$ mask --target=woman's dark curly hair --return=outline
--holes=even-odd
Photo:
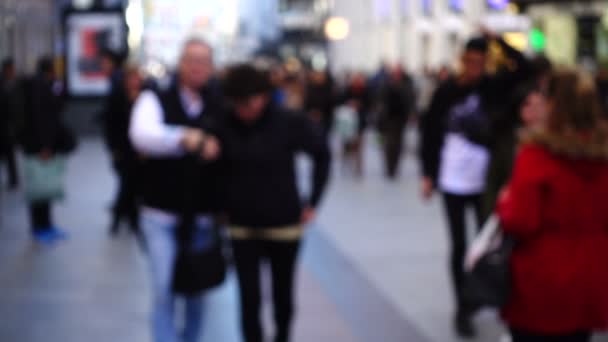
[[[241,64],[229,68],[222,82],[224,95],[231,100],[238,101],[243,100],[255,95],[270,93],[273,89],[269,73],[258,69],[249,64]]]

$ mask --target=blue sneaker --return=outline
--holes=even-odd
[[[69,234],[63,230],[56,227],[51,227],[49,230],[51,237],[55,240],[65,240],[69,239]]]
[[[51,244],[55,242],[56,240],[53,236],[52,232],[49,230],[42,230],[44,231],[39,231],[34,233],[34,240],[39,243],[44,244]]]

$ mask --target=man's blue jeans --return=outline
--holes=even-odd
[[[176,226],[175,222],[170,222],[161,219],[155,215],[150,215],[144,210],[142,214],[142,230],[147,244],[151,275],[153,300],[152,309],[152,330],[154,342],[198,342],[201,334],[204,311],[204,296],[185,298],[184,313],[184,324],[182,332],[178,333],[175,311],[176,296],[172,290],[174,268],[177,252],[177,242],[175,234]]]

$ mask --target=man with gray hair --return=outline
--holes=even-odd
[[[142,229],[150,262],[153,298],[152,331],[155,342],[197,342],[201,334],[204,308],[204,290],[196,291],[185,296],[184,332],[178,332],[175,323],[174,307],[176,295],[174,280],[177,260],[183,248],[182,235],[184,228],[198,248],[207,248],[213,237],[215,218],[220,211],[217,164],[215,160],[219,154],[219,143],[207,130],[220,110],[220,105],[209,86],[213,71],[212,49],[206,42],[192,38],[184,45],[175,80],[168,89],[155,93],[151,91],[144,91],[134,106],[129,135],[137,151],[144,156],[141,178],[142,220]]]

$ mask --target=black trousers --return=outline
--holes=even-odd
[[[572,334],[562,335],[555,335],[551,336],[547,335],[539,335],[511,329],[512,342],[587,342],[591,341],[592,334],[589,332],[577,332]]]
[[[3,157],[5,159],[7,168],[8,176],[8,182],[10,187],[14,187],[18,185],[19,181],[18,176],[16,155],[15,146],[12,142],[8,141],[1,144],[4,146],[0,146],[0,157]]]
[[[241,321],[243,337],[245,342],[261,342],[265,339],[260,317],[262,298],[261,281],[260,277],[262,264],[267,261],[270,266],[271,274],[275,325],[276,329],[275,342],[289,342],[291,326],[294,314],[294,282],[297,257],[299,250],[300,242],[276,242],[256,240],[246,240],[241,241],[233,241],[233,251],[239,282],[241,306]]]
[[[406,125],[406,120],[400,118],[398,119],[387,119],[383,127],[385,143],[384,146],[384,152],[386,172],[387,177],[394,178],[397,176],[404,146],[403,137]]]
[[[138,163],[134,160],[123,160],[125,161],[115,162],[114,166],[119,182],[119,188],[114,201],[113,208],[113,216],[112,231],[117,233],[122,219],[126,219],[134,233],[139,234],[139,211],[137,199],[138,189],[137,175],[138,167]]]
[[[467,209],[473,209],[475,213],[477,221],[477,231],[479,231],[482,225],[482,195],[472,195],[466,196],[444,193],[443,195],[450,236],[451,248],[451,260],[450,260],[454,294],[455,294],[457,309],[460,314],[472,314],[475,308],[471,307],[465,300],[463,294],[463,289],[465,280],[464,265],[464,260],[467,249],[467,240],[466,215]]]
[[[37,233],[45,231],[52,227],[53,224],[51,214],[51,203],[47,201],[43,201],[39,202],[35,202],[30,204],[30,216],[32,233]]]

